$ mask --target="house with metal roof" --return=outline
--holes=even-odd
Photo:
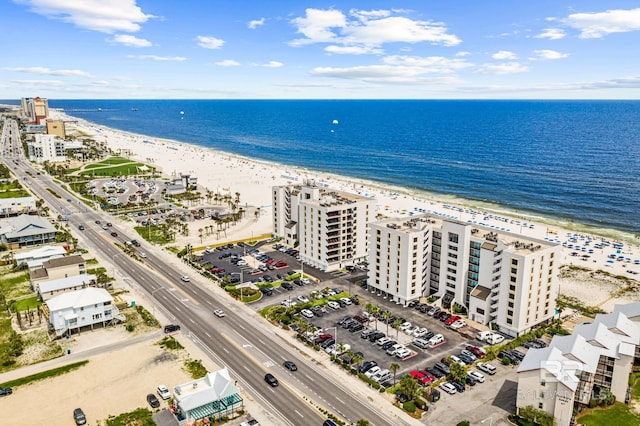
[[[55,243],[55,239],[57,231],[55,227],[45,219],[39,216],[22,214],[21,215],[0,220],[0,242],[5,244],[11,249]]]
[[[235,413],[243,409],[243,400],[237,387],[232,383],[227,367],[214,372],[209,372],[202,378],[174,387],[174,399],[175,407],[174,412],[180,425],[202,419],[217,420],[223,417],[233,417]]]
[[[619,401],[626,401],[629,394],[629,377],[633,370],[634,364],[640,363],[640,301],[627,305],[617,305],[613,314],[598,314],[593,322],[579,324],[574,327],[573,334],[568,336],[554,336],[548,348],[529,350],[518,369],[518,389],[516,403],[517,409],[529,406],[543,410],[555,418],[558,426],[567,426],[574,423],[573,413],[588,405],[592,399],[598,400],[610,392]]]
[[[79,275],[40,282],[38,288],[38,293],[39,297],[42,301],[46,301],[60,294],[83,289],[89,287],[97,287],[97,276],[92,274],[82,274],[84,275]]]
[[[125,317],[119,313],[112,297],[105,289],[89,287],[84,289],[61,294],[44,302],[48,308],[49,314],[50,331],[58,337],[80,331],[84,326],[92,329],[97,325],[106,326],[120,321],[124,321]]]
[[[36,211],[36,202],[34,197],[22,197],[18,198],[6,198],[0,199],[0,217],[4,217],[15,216],[22,214]]]
[[[31,270],[29,274],[32,288],[37,292],[40,282],[86,274],[86,263],[84,259],[81,255],[72,255],[58,258],[50,259],[42,263],[42,268]]]
[[[29,270],[37,269],[42,267],[43,262],[51,259],[63,257],[68,253],[62,246],[54,246],[48,245],[19,253],[15,253],[13,257],[17,265],[20,266],[26,263]]]

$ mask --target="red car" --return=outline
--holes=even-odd
[[[481,359],[482,358],[484,358],[486,354],[483,349],[480,348],[475,346],[466,346],[466,349],[471,352],[477,357]]]
[[[444,321],[446,325],[450,325],[454,322],[462,318],[458,317],[460,316],[453,315]]]
[[[275,261],[275,259],[269,259],[266,263],[265,261],[266,265],[270,265],[274,263]]]
[[[225,272],[225,269],[223,268],[212,268],[211,271],[211,273],[218,273]]]
[[[279,268],[281,267],[285,267],[287,266],[287,262],[283,261],[279,261],[274,265]]]

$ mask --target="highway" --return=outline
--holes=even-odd
[[[276,335],[270,325],[245,306],[219,291],[211,290],[205,284],[205,279],[166,252],[145,242],[140,250],[148,254],[142,263],[123,253],[115,244],[139,237],[127,235],[128,230],[121,227],[107,214],[94,211],[68,194],[47,175],[37,175],[36,170],[23,158],[15,165],[11,159],[3,158],[4,163],[22,177],[33,175],[22,180],[36,196],[43,199],[58,213],[67,216],[74,232],[81,242],[112,263],[123,280],[134,288],[143,289],[166,315],[182,326],[182,333],[187,333],[218,365],[227,366],[241,388],[273,415],[275,424],[302,425],[320,425],[326,417],[310,404],[310,400],[349,422],[354,422],[364,417],[373,425],[395,425],[410,424],[400,417],[389,415],[361,390],[348,389],[345,383],[328,370],[301,356],[295,346]],[[280,380],[280,387],[272,388],[263,379],[268,371]],[[295,361],[299,371],[291,372],[281,366],[284,359]],[[105,232],[95,220],[106,222],[113,221],[113,227]],[[213,309],[224,308],[227,317],[218,318],[213,315]],[[182,282],[179,277],[186,274],[191,277],[191,282]],[[58,193],[61,198],[54,197],[46,188]],[[84,224],[85,231],[77,231],[78,224]],[[110,236],[111,231],[117,232],[118,238]]]

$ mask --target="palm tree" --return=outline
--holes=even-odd
[[[201,245],[203,241],[203,235],[204,237],[203,232],[204,232],[203,228],[199,228],[198,230],[199,234],[199,237],[201,241]]]
[[[336,355],[341,354],[345,349],[345,344],[343,343],[341,343],[337,345],[336,350]]]
[[[392,315],[391,311],[386,311],[383,313],[383,317],[387,326],[387,330],[386,334],[388,335],[389,333],[389,329],[388,331],[389,325],[389,321],[392,316]]]
[[[393,373],[393,383],[394,387],[396,383],[396,376],[397,370],[401,367],[399,366],[401,365],[396,362],[392,362],[390,365],[390,369]]]
[[[402,324],[403,324],[402,320],[398,319],[395,319],[392,325],[396,330],[396,338],[398,338],[399,333],[399,329]]]
[[[366,311],[369,315],[369,317],[367,319],[367,324],[369,327],[371,320],[371,313],[372,315],[374,305],[371,303],[366,303],[365,306],[365,313]]]
[[[356,354],[352,356],[354,357],[351,358],[350,367],[351,368],[353,364],[359,364],[362,362],[363,358],[363,356],[359,353]]]
[[[401,380],[400,384],[400,388],[401,392],[409,398],[409,400],[413,400],[419,394],[420,390],[418,382],[410,374],[406,374]]]
[[[351,349],[350,349],[345,352],[345,356],[349,359],[349,365],[351,365],[351,360],[354,354],[354,351]]]
[[[235,201],[238,205],[240,202],[240,192],[235,192]]]

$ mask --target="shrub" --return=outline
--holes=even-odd
[[[507,356],[503,357],[501,361],[503,365],[510,365],[511,363],[511,358],[510,360]]]
[[[458,422],[456,426],[470,426],[470,422],[468,420],[465,420]]]
[[[416,407],[422,410],[425,410],[427,407],[427,405],[425,401],[419,398],[415,398],[414,401],[413,401]]]
[[[414,413],[416,411],[416,407],[413,401],[408,401],[403,404],[403,409],[408,412],[410,413]]]

